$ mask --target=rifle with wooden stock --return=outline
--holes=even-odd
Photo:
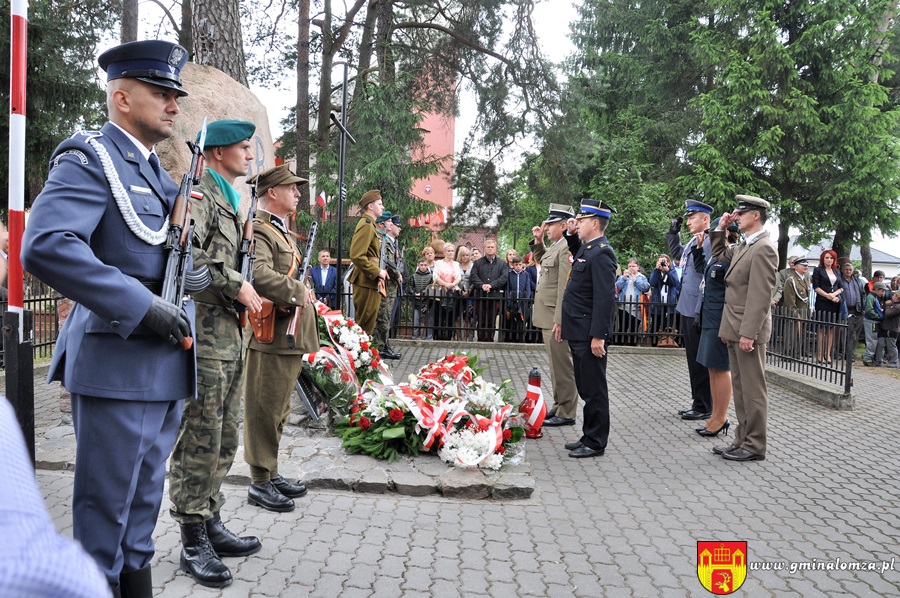
[[[243,227],[242,238],[238,253],[240,265],[240,271],[244,280],[252,285],[254,280],[255,246],[253,235],[253,221],[256,215],[258,200],[256,183],[249,186],[251,191],[251,200],[246,219]],[[240,327],[244,328],[248,322],[248,307],[235,299],[234,306],[238,314]]]
[[[381,245],[379,261],[379,272],[386,269],[386,236],[381,239]],[[377,289],[379,294],[383,297],[387,297],[388,293],[386,287],[385,279],[380,277],[377,280]]]
[[[311,263],[311,257],[317,233],[318,222],[313,222],[310,227],[303,259],[301,265],[299,276],[299,280],[305,284],[309,293],[314,292],[309,287],[308,280]],[[292,314],[287,328],[286,335],[288,348],[294,349],[296,345],[296,334],[302,310],[302,306],[296,306]]]
[[[207,287],[212,277],[207,269],[190,273],[188,269],[192,248],[192,238],[194,225],[191,216],[190,200],[194,185],[199,184],[203,166],[203,153],[207,128],[205,118],[198,143],[186,141],[192,155],[189,168],[182,178],[170,219],[170,224],[165,246],[167,253],[167,259],[161,298],[166,301],[176,305],[179,309],[183,308],[186,293],[197,292]],[[193,346],[193,337],[187,336],[180,343],[186,351]]]

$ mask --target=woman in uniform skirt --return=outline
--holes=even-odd
[[[732,386],[730,367],[727,346],[718,335],[725,302],[725,275],[730,265],[729,262],[714,260],[707,264],[702,249],[706,233],[696,233],[697,242],[693,250],[695,268],[704,275],[704,281],[701,287],[702,299],[700,322],[701,332],[697,357],[697,362],[709,369],[712,403],[712,414],[705,427],[696,428],[696,432],[702,437],[716,437],[721,431],[727,433],[730,423],[727,419],[727,412],[731,400]],[[728,243],[733,244],[737,242],[739,234],[737,225],[733,224],[728,228]],[[712,222],[710,230],[714,230],[718,224],[718,218]]]

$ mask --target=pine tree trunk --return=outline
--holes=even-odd
[[[194,61],[193,34],[193,24],[192,20],[193,8],[193,4],[192,0],[182,0],[181,5],[181,27],[178,33],[179,44],[183,46]]]
[[[331,105],[331,73],[334,60],[334,41],[332,29],[332,23],[331,0],[324,0],[323,4],[322,27],[322,49],[320,87],[319,92],[317,118],[316,153],[324,152],[328,149]]]
[[[310,179],[310,144],[309,125],[310,103],[309,93],[310,29],[310,0],[299,0],[298,31],[297,86],[295,153],[297,164],[296,169],[298,176]],[[304,202],[308,210],[313,211],[308,202]],[[317,190],[313,189],[313,194]]]
[[[138,0],[123,0],[122,5],[121,38],[121,43],[125,43],[137,41],[139,8],[138,7]]]
[[[238,0],[193,0],[192,26],[194,39],[194,60],[199,64],[209,65],[222,71],[243,85],[248,87],[248,78],[243,48]]]

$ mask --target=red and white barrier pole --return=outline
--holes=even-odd
[[[23,285],[24,277],[21,259],[22,240],[24,231],[26,102],[27,37],[28,22],[27,18],[28,0],[12,0],[11,6],[10,120],[9,131],[9,185],[8,190],[9,210],[8,297],[8,310],[3,316],[3,341],[6,372],[6,395],[14,408],[33,462],[35,457],[33,332],[32,313],[24,311]]]
[[[8,268],[9,311],[23,313],[23,271],[20,257],[22,237],[24,229],[25,159],[27,37],[28,22],[27,17],[28,0],[12,0],[11,37],[9,156],[9,245]],[[18,335],[21,343],[24,337],[23,320],[20,316]]]

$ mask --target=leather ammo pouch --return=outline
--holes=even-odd
[[[275,306],[273,302],[265,298],[261,298],[262,304],[262,308],[260,311],[248,310],[249,317],[254,334],[258,342],[262,344],[271,344],[274,339],[276,312]]]

